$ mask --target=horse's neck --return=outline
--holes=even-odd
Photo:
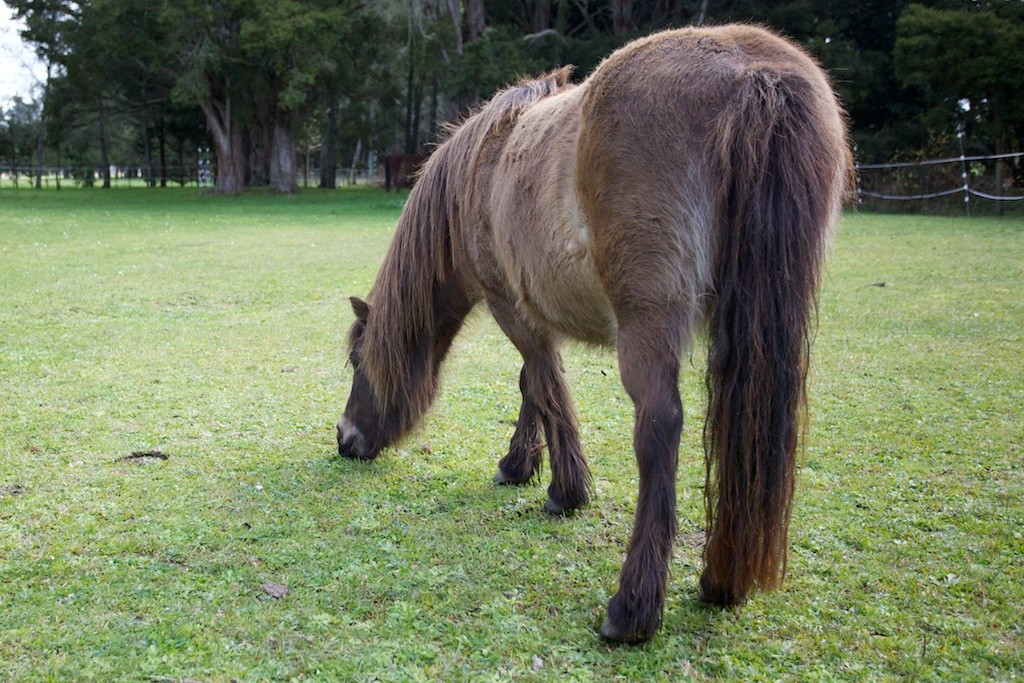
[[[451,227],[448,167],[443,158],[432,158],[410,195],[374,288],[371,305],[378,308],[372,331],[368,330],[373,344],[366,344],[378,357],[371,361],[379,370],[377,374],[383,384],[380,388],[392,396],[403,395],[411,402],[412,420],[416,420],[432,399],[437,371],[473,302],[455,265]]]

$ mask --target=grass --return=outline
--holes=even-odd
[[[649,645],[611,648],[595,635],[628,539],[637,486],[630,431],[632,418],[610,352],[572,347],[565,353],[597,489],[591,506],[571,519],[553,519],[543,513],[544,487],[498,488],[489,483],[518,413],[518,356],[486,315],[477,314],[454,348],[440,401],[420,432],[370,465],[337,459],[333,431],[351,380],[341,348],[351,317],[345,297],[366,292],[385,250],[402,203],[376,190],[216,199],[188,191],[0,192],[0,680],[841,680],[1014,680],[1024,677],[1024,419],[1023,221],[850,215],[844,219],[824,286],[814,360],[812,430],[798,484],[788,578],[783,591],[755,596],[742,611],[709,610],[695,600],[702,526],[702,353],[698,346],[684,368],[682,389],[688,414],[678,486],[680,530],[663,629]]]

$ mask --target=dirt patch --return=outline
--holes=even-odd
[[[149,451],[134,451],[129,455],[119,458],[119,461],[143,464],[160,461],[165,461],[169,459],[169,455],[158,450],[151,450]]]
[[[706,541],[706,534],[703,530],[681,535],[680,539],[681,543],[687,546],[696,548],[705,545]]]
[[[20,496],[25,490],[21,484],[11,484],[13,485],[0,486],[0,498]]]
[[[290,589],[284,585],[271,582],[266,582],[262,587],[264,592],[271,597],[277,600],[284,598],[290,593]]]

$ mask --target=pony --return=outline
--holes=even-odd
[[[756,589],[777,589],[785,574],[796,457],[806,416],[806,380],[821,268],[839,213],[852,162],[844,114],[822,69],[798,47],[760,27],[733,25],[665,31],[637,40],[611,54],[581,84],[570,84],[568,68],[503,89],[456,127],[430,157],[401,214],[392,243],[367,298],[350,298],[355,318],[347,344],[354,380],[336,435],[339,455],[369,460],[416,428],[436,395],[443,361],[470,310],[483,301],[524,359],[519,379],[523,399],[513,435],[494,479],[498,484],[521,485],[538,476],[545,446],[551,463],[545,510],[563,516],[588,504],[592,484],[559,351],[567,338],[615,348],[622,385],[632,401],[639,490],[631,538],[600,634],[608,640],[634,644],[651,638],[661,624],[676,526],[675,476],[683,415],[678,384],[680,357],[702,330],[707,339],[705,450],[706,541],[698,597],[707,603],[737,607]]]
[[[427,157],[419,154],[392,154],[384,158],[385,182],[386,191],[396,190],[412,185],[416,176]]]

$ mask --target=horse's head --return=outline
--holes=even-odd
[[[350,350],[349,360],[353,370],[353,384],[344,413],[337,425],[338,452],[341,456],[368,460],[375,458],[384,447],[396,441],[398,436],[398,416],[387,414],[394,411],[382,410],[377,393],[363,366],[364,348],[364,335],[369,315],[369,305],[363,300],[352,297],[351,302],[356,318],[349,336]]]

